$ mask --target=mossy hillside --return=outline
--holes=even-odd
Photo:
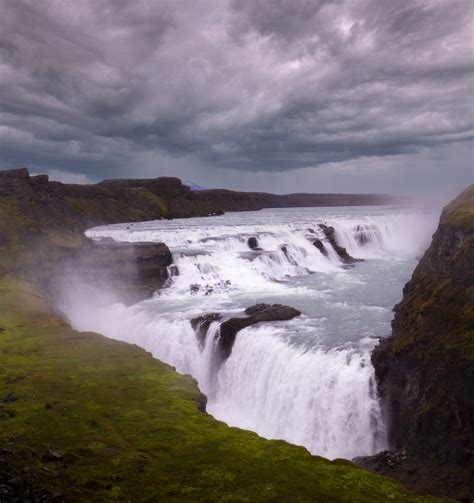
[[[427,361],[436,353],[450,355],[456,360],[456,365],[467,366],[474,370],[474,185],[471,185],[443,210],[438,229],[433,237],[433,243],[417,267],[410,282],[405,287],[403,300],[395,309],[396,314],[393,326],[395,335],[390,348],[395,354],[410,351],[412,357]]]
[[[252,433],[229,427],[200,411],[201,396],[194,381],[188,376],[179,375],[171,368],[138,348],[91,333],[77,333],[52,312],[40,294],[25,282],[2,280],[0,284],[0,344],[0,389],[3,398],[10,393],[19,399],[2,403],[0,407],[0,445],[9,447],[16,465],[36,470],[41,485],[52,492],[63,492],[72,501],[173,501],[232,502],[287,501],[329,502],[434,501],[430,498],[416,497],[394,480],[381,477],[358,468],[346,461],[331,461],[312,456],[304,449],[279,441],[267,441]],[[57,461],[42,458],[49,450],[61,457]]]
[[[469,185],[462,193],[446,206],[441,217],[441,225],[461,226],[465,227],[474,228],[474,221],[473,217],[474,213],[474,184]]]
[[[408,449],[409,456],[424,465],[433,464],[439,479],[448,480],[444,494],[471,500],[474,494],[473,474],[474,470],[474,437],[473,424],[474,402],[471,390],[474,377],[474,184],[443,209],[438,228],[429,248],[420,261],[404,290],[403,300],[395,307],[392,336],[382,341],[375,349],[372,356],[380,391],[391,414],[389,436],[393,446]]]
[[[14,268],[19,256],[27,250],[26,243],[29,236],[36,235],[39,231],[39,224],[32,219],[26,216],[20,204],[10,198],[0,197],[0,273]]]
[[[97,225],[106,222],[129,222],[163,218],[167,218],[169,213],[163,199],[155,195],[144,188],[121,189],[121,197],[111,198],[103,197],[103,198],[64,196],[63,199],[70,207],[75,212],[82,216],[87,226]]]

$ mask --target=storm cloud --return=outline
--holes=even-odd
[[[142,0],[133,2],[122,0],[0,0],[1,16],[0,37],[1,160],[3,165],[27,165],[39,170],[57,170],[95,179],[111,176],[155,175],[192,168],[194,178],[202,171],[205,178],[260,172],[301,173],[310,170],[336,173],[345,167],[390,166],[395,170],[407,166],[399,161],[422,156],[425,160],[438,151],[463,152],[462,177],[472,171],[473,99],[473,3],[469,0],[432,1],[428,0],[230,0]]]

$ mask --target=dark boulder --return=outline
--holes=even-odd
[[[271,305],[262,303],[249,307],[245,311],[247,317],[241,318],[232,318],[222,323],[220,329],[219,350],[221,359],[224,360],[230,356],[237,333],[241,330],[247,327],[261,322],[278,321],[283,321],[292,319],[302,313],[291,307],[278,304]]]
[[[328,256],[328,252],[322,241],[319,239],[315,239],[312,241],[314,246],[319,250],[322,255],[326,257]]]
[[[249,237],[247,243],[250,249],[253,250],[263,250],[259,247],[258,242],[258,241],[256,237]]]
[[[345,264],[350,264],[356,262],[362,262],[363,259],[354,258],[348,253],[346,249],[338,244],[336,239],[334,227],[323,224],[319,224],[319,226],[327,240],[340,258]]]

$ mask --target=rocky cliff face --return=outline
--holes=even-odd
[[[392,336],[382,341],[373,353],[372,358],[389,423],[389,439],[394,449],[404,449],[412,466],[414,460],[420,460],[419,465],[433,464],[432,477],[439,479],[446,489],[445,494],[468,499],[473,496],[472,477],[474,470],[474,259],[474,185],[472,185],[444,209],[431,245],[421,260],[408,284],[404,288],[403,299],[395,308]]]
[[[238,192],[222,189],[193,191],[178,178],[164,177],[153,179],[136,179],[108,180],[92,185],[79,185],[50,182],[47,175],[31,176],[26,168],[6,171],[0,171],[0,200],[7,199],[20,206],[23,212],[33,219],[47,224],[48,228],[57,227],[81,230],[97,225],[122,222],[212,215],[230,211],[257,210],[268,207],[386,204],[395,201],[392,196],[372,194],[301,194],[277,195],[264,193]]]

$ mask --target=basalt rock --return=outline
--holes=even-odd
[[[239,318],[232,318],[223,322],[220,328],[220,334],[219,345],[220,357],[224,360],[230,356],[237,333],[241,330],[249,326],[262,322],[291,320],[302,313],[296,309],[279,304],[270,305],[261,303],[247,308],[245,311],[247,317]]]
[[[92,248],[93,267],[98,267],[110,277],[114,276],[123,283],[135,287],[142,297],[147,297],[165,285],[169,277],[168,268],[173,262],[172,255],[167,245],[163,243],[149,243],[145,242],[135,243],[120,243],[102,244],[95,242]]]
[[[328,256],[328,252],[322,241],[319,239],[315,239],[312,241],[314,246],[319,250],[322,255],[326,257]]]
[[[38,469],[34,469],[27,467],[23,467],[16,462],[15,449],[0,448],[0,501],[5,502],[15,502],[62,503],[70,500],[60,493],[52,493],[42,488],[40,473]]]
[[[362,259],[354,258],[348,253],[346,249],[338,244],[336,239],[334,227],[323,224],[319,224],[319,226],[326,238],[330,244],[342,261],[346,264],[351,264],[356,262],[360,262],[365,261]]]
[[[472,392],[474,381],[474,184],[470,187],[443,210],[438,227],[431,244],[416,268],[411,279],[404,288],[402,301],[396,306],[391,338],[382,340],[373,352],[372,359],[389,426],[389,440],[394,449],[406,449],[409,461],[420,466],[428,464],[433,466],[431,479],[426,479],[424,489],[429,491],[436,480],[448,476],[455,479],[446,490],[444,495],[471,500],[474,496],[473,478],[474,468],[474,396]]]
[[[165,287],[171,275],[168,271],[173,262],[172,255],[166,244],[145,242],[136,243],[120,242],[106,239],[99,241],[88,241],[79,249],[75,249],[66,254],[59,263],[54,263],[52,271],[43,271],[42,276],[38,281],[45,290],[57,296],[55,292],[56,283],[63,284],[56,278],[72,278],[74,288],[74,278],[79,279],[79,283],[91,285],[103,290],[116,292],[117,296],[127,303],[133,303],[151,296],[156,290]]]
[[[258,241],[256,237],[249,237],[247,242],[248,246],[251,250],[261,250],[261,249],[258,244]]]

